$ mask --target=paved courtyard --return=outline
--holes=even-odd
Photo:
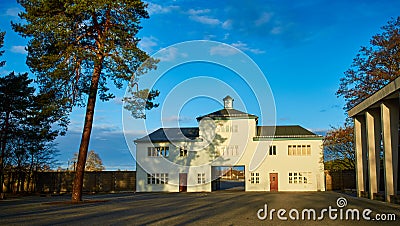
[[[70,196],[32,197],[12,198],[0,201],[0,225],[111,225],[230,225],[313,225],[400,225],[400,206],[381,202],[357,198],[334,192],[281,192],[277,193],[261,192],[219,191],[211,193],[131,193],[96,195],[85,196],[86,203],[74,205],[68,203]],[[360,220],[352,220],[350,210],[358,209]],[[374,218],[387,219],[395,217],[396,221],[379,221]],[[268,214],[265,220],[259,220],[258,214],[262,219],[265,215],[265,208]],[[316,212],[316,220],[313,220],[312,209]],[[366,220],[362,217],[363,213],[372,219]],[[298,211],[299,220],[292,220],[291,217],[295,219]],[[271,221],[269,213],[274,209]],[[277,212],[282,219],[288,220],[279,220]],[[348,214],[348,220],[346,220],[346,210]],[[304,212],[304,220],[302,220],[302,212]],[[371,213],[364,209],[371,209]],[[322,215],[323,219],[317,220]],[[336,220],[330,219],[336,216]]]

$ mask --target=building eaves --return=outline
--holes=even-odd
[[[245,112],[240,111],[235,109],[224,109],[226,108],[219,110],[208,114],[206,115],[200,116],[196,118],[199,121],[204,118],[221,119],[244,118],[253,119],[257,119],[259,118],[255,115],[249,114]]]
[[[363,112],[367,109],[375,106],[380,103],[384,99],[399,98],[400,82],[400,77],[399,77],[394,80],[361,102],[348,111],[349,118],[350,117],[354,117],[354,116]]]

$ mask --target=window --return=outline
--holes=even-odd
[[[181,146],[180,151],[180,155],[178,156],[185,157],[186,157],[188,153],[187,149],[186,148],[182,148]]]
[[[304,156],[307,155],[306,150],[306,145],[302,145],[301,151],[302,149],[301,153],[303,154],[300,154]]]
[[[147,174],[147,184],[168,184],[168,173],[154,173],[152,174]]]
[[[276,146],[275,145],[271,145],[270,147],[269,145],[269,155],[276,155]]]
[[[216,132],[220,132],[233,133],[238,133],[238,125],[231,125],[227,124],[227,125],[220,124],[216,126]]]
[[[233,132],[236,133],[238,132],[238,125],[233,125]]]
[[[198,173],[198,184],[205,184],[205,173]]]
[[[288,145],[288,155],[299,156],[310,156],[311,154],[311,146],[309,145]]]
[[[259,184],[259,173],[251,173],[251,178],[250,176],[251,184]]]
[[[169,155],[169,147],[148,147],[148,156],[155,157],[159,157],[163,156],[164,157],[168,157]]]
[[[288,180],[289,184],[311,184],[311,172],[289,172],[289,175]]]
[[[219,150],[219,156],[238,156],[239,154],[239,149],[238,145],[231,145],[225,146],[223,145],[218,148]]]
[[[294,149],[292,145],[289,145],[288,150],[288,155],[293,155],[294,151],[293,153],[293,149]]]
[[[311,154],[311,146],[309,145],[308,144],[306,148],[307,150],[307,155],[310,156]]]

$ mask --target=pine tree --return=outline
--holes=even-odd
[[[154,68],[152,64],[142,64],[149,58],[147,54],[138,48],[139,39],[135,36],[141,28],[139,24],[141,20],[149,17],[145,9],[146,4],[139,0],[60,0],[56,1],[46,0],[18,0],[18,3],[26,10],[19,15],[26,23],[12,23],[13,29],[25,37],[29,37],[27,63],[36,76],[42,93],[54,92],[58,102],[62,102],[65,106],[71,108],[76,105],[82,106],[86,105],[86,112],[73,187],[72,202],[78,202],[82,200],[83,177],[92,127],[97,96],[102,100],[109,100],[115,96],[109,92],[108,82],[112,82],[120,89],[126,81],[139,79],[134,74],[138,69],[143,70]]]
[[[1,151],[0,164],[0,192],[2,192],[4,179],[4,164],[7,148],[10,143],[10,140],[21,134],[21,122],[27,120],[27,110],[32,102],[32,97],[35,90],[34,88],[29,86],[32,81],[28,77],[28,73],[16,75],[13,71],[10,74],[4,77],[0,77],[0,122],[1,132],[0,147]]]
[[[4,45],[4,40],[5,32],[0,32],[0,57],[4,54],[4,50],[2,50],[2,49]],[[4,66],[5,65],[5,61],[0,61],[0,68]]]
[[[4,133],[3,128],[1,128],[0,141],[0,199],[2,199],[4,198],[3,189],[3,185],[4,177],[3,173],[4,167],[4,159],[5,155],[4,151],[5,147],[2,146]],[[4,44],[4,40],[5,32],[0,32],[0,57],[4,54],[4,50],[2,50]],[[5,61],[1,61],[0,59],[0,68],[4,66],[5,65]]]

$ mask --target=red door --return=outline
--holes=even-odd
[[[271,173],[269,174],[270,176],[270,191],[278,191],[278,173]]]
[[[180,173],[179,176],[179,192],[186,192],[187,190],[187,173]]]

